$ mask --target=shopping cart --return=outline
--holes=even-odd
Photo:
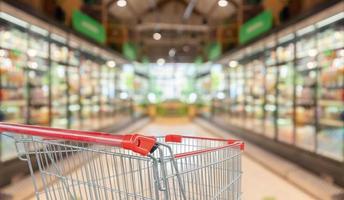
[[[244,145],[241,141],[176,135],[169,135],[162,137],[150,137],[137,134],[121,135],[113,135],[105,133],[60,129],[18,124],[0,123],[0,132],[14,138],[19,158],[27,162],[32,177],[37,199],[71,199],[75,200],[84,199],[163,199],[184,199],[207,200],[211,199],[232,200],[241,199],[241,155]],[[37,168],[39,173],[34,173]]]

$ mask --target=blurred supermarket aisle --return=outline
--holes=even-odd
[[[242,161],[243,163],[243,180],[242,184],[243,190],[243,199],[246,200],[312,200],[313,198],[298,188],[267,169],[244,154]],[[191,122],[186,118],[159,118],[139,131],[141,133],[156,135],[162,135],[170,133],[176,133],[180,134],[213,137],[220,137],[215,135],[195,124]],[[229,134],[228,137],[232,137]]]

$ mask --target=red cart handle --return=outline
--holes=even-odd
[[[148,155],[151,151],[156,143],[156,138],[152,137],[149,137],[137,134],[117,135],[107,134],[109,133],[98,132],[84,131],[63,129],[46,127],[30,125],[14,124],[10,123],[0,123],[0,132],[7,132],[26,135],[37,136],[54,139],[60,139],[81,142],[93,143],[112,146],[120,147],[126,149],[131,150],[144,156]]]
[[[170,142],[181,143],[183,138],[194,139],[205,140],[218,141],[222,141],[227,143],[228,145],[239,146],[241,150],[244,150],[244,146],[245,146],[244,142],[243,142],[239,140],[230,139],[212,138],[207,137],[189,136],[184,136],[176,134],[169,134],[165,136],[165,142]]]

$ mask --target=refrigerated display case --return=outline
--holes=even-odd
[[[99,82],[100,74],[100,65],[90,59],[92,56],[88,54],[84,54],[81,59],[80,68],[81,88],[80,86],[81,94],[81,105],[82,113],[81,111],[82,122],[82,128],[90,130],[99,128],[100,98],[100,80]]]
[[[253,66],[253,75],[254,73],[253,82],[252,94],[253,104],[253,117],[251,126],[251,130],[255,131],[257,133],[263,134],[264,132],[264,111],[265,93],[264,86],[265,68],[262,57],[263,56],[262,52],[260,52],[255,56],[257,56],[256,58],[252,60],[250,64]]]
[[[344,161],[344,91],[344,21],[343,19],[334,23],[327,24],[323,21],[317,23],[317,27],[321,30],[317,34],[319,47],[318,52],[319,77],[318,98],[318,105],[317,109],[318,115],[318,121],[319,125],[317,137],[318,142],[317,149],[318,153],[337,160]]]
[[[278,41],[279,43],[276,49],[277,53],[277,68],[278,72],[277,79],[277,110],[276,108],[277,116],[276,122],[277,124],[277,139],[280,141],[285,142],[290,144],[294,142],[294,107],[293,103],[294,99],[294,45],[294,35],[295,34],[291,33],[281,37]]]
[[[101,120],[102,126],[107,126],[111,124],[113,120],[115,111],[113,101],[115,97],[115,77],[114,68],[105,64],[101,66],[101,70],[100,77],[101,75],[100,82],[100,88],[101,86],[100,93],[100,106]]]
[[[265,50],[266,67],[265,84],[265,89],[266,93],[265,96],[264,113],[265,111],[264,128],[265,128],[264,135],[270,138],[276,138],[276,129],[277,129],[276,125],[277,105],[276,107],[277,100],[276,95],[277,97],[277,92],[276,88],[277,84],[277,65],[276,67],[277,59],[276,52],[274,47],[268,47],[270,48]]]
[[[323,162],[340,172],[344,161],[344,14],[340,8],[344,5],[342,1],[339,6],[333,6],[306,19],[299,20],[282,29],[277,29],[254,43],[239,47],[219,60],[220,65],[230,63],[233,59],[233,55],[245,51],[245,65],[230,69],[230,96],[232,101],[238,101],[237,91],[240,87],[238,83],[238,72],[242,69],[246,69],[244,86],[245,90],[245,111],[246,123],[250,123],[253,128],[246,124],[245,126],[231,119],[224,127],[228,126],[230,131],[232,126],[238,129],[238,134],[242,134],[249,138],[251,133],[257,133],[260,123],[256,119],[264,118],[264,123],[261,130],[268,138],[252,136],[252,140],[267,148],[280,154],[317,173],[324,174],[330,174],[338,183],[338,174],[325,168],[310,166],[307,161],[319,164]],[[256,56],[248,49],[256,49],[257,42],[264,44],[262,56]],[[229,113],[232,118],[237,118],[237,103],[232,102]],[[295,152],[303,156],[304,160],[294,159]],[[251,106],[257,103],[259,108],[255,107],[251,114]],[[260,106],[264,106],[264,110],[259,110]],[[344,173],[338,173],[343,177]],[[279,150],[280,146],[284,150]]]
[[[91,73],[97,72],[105,61],[100,61],[98,52],[93,49],[100,49],[103,55],[109,55],[109,59],[116,61],[119,65],[128,62],[116,53],[86,39],[66,28],[46,19],[42,19],[10,5],[0,0],[0,121],[14,123],[31,124],[66,128],[81,129],[81,114],[85,117],[90,116],[89,121],[84,121],[85,129],[89,130],[104,129],[108,125],[116,128],[129,121],[121,119],[125,117],[123,113],[119,119],[113,119],[111,123],[107,123],[99,127],[99,98],[92,97],[100,93],[99,79],[103,77]],[[12,139],[0,134],[0,186],[7,184],[20,172],[27,173],[17,158],[17,152]],[[114,97],[114,82],[108,81],[109,97],[111,95],[113,106],[118,96]],[[79,52],[92,51],[82,57]],[[83,66],[88,65],[86,74],[85,67],[79,67],[82,60]],[[112,77],[114,72],[110,70],[108,75]],[[82,106],[87,107],[81,113]]]
[[[80,129],[81,127],[81,116],[80,95],[80,82],[79,69],[78,65],[69,65],[67,69],[68,79],[68,127],[74,129]]]
[[[315,32],[315,26],[311,25],[303,28],[297,31],[296,34],[297,38],[296,43],[295,74],[295,143],[298,147],[313,151],[315,150],[316,119],[315,114],[316,110],[315,97],[317,84],[317,80],[318,68],[316,60],[317,48]]]
[[[42,34],[35,32],[31,30],[29,31],[27,56],[28,58],[26,65],[27,80],[28,92],[28,108],[29,116],[27,120],[27,124],[34,124],[48,126],[50,125],[49,112],[49,64],[47,52],[49,44],[48,37],[48,32]],[[46,51],[42,52],[39,51]]]
[[[51,107],[51,126],[59,128],[68,128],[68,116],[67,112],[68,100],[69,95],[68,94],[68,80],[67,69],[68,63],[67,65],[68,59],[68,48],[66,44],[66,38],[58,35],[54,34],[50,46],[52,56],[51,57],[51,100],[52,98]]]
[[[10,23],[0,17],[0,121],[15,123],[13,122],[26,123],[27,111],[26,107],[27,103],[26,99],[27,95],[27,91],[25,81],[25,71],[27,59],[26,51],[27,49],[27,44],[26,39],[28,36],[25,27],[25,22],[24,27]],[[13,140],[0,134],[0,162],[5,162],[13,159],[17,157],[17,152]]]
[[[230,119],[233,124],[236,124],[238,120],[238,94],[240,93],[238,85],[237,72],[237,67],[232,67],[229,72],[230,76]]]
[[[246,61],[246,62],[244,65],[245,70],[244,73],[244,94],[243,94],[245,98],[244,106],[245,114],[245,121],[244,123],[246,128],[249,129],[253,129],[252,124],[253,124],[254,110],[254,99],[252,93],[253,95],[254,79],[254,67],[251,62]]]
[[[20,51],[16,49],[10,49],[6,48],[4,41],[4,36],[8,33],[9,29],[3,27],[0,31],[0,41],[1,39],[0,48],[0,74],[1,78],[0,87],[0,91],[1,117],[3,121],[12,122],[20,122],[24,123],[26,118],[26,111],[25,107],[27,102],[25,100],[26,91],[25,80],[25,65],[27,58],[25,52]]]

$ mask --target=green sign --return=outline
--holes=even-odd
[[[218,42],[212,42],[214,43],[210,43],[207,47],[206,50],[208,57],[209,60],[214,60],[220,57],[220,56],[222,52],[221,44]]]
[[[128,42],[124,44],[123,47],[123,53],[125,57],[131,60],[136,60],[137,58],[137,49],[135,45],[132,43]]]
[[[266,11],[265,11],[253,18],[248,21],[240,27],[239,36],[239,43],[242,44],[247,42],[271,29],[273,24],[273,19],[272,12],[268,10]]]
[[[76,9],[73,13],[72,20],[72,24],[74,29],[84,35],[100,43],[105,43],[106,39],[106,34],[105,29],[98,21]]]

